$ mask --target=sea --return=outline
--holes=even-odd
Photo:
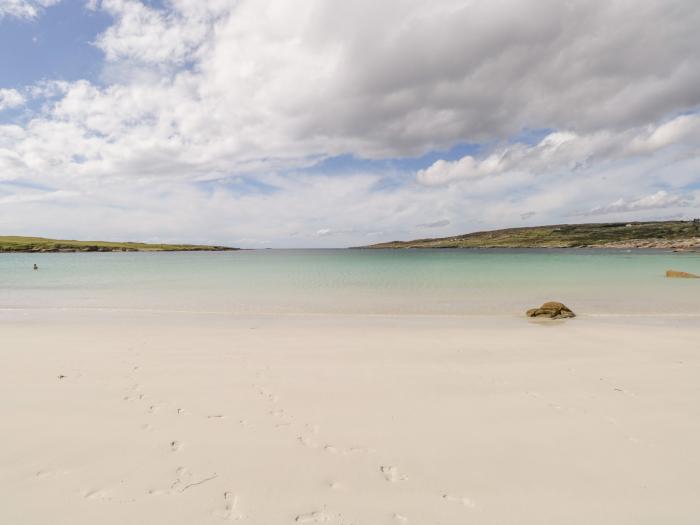
[[[700,274],[700,254],[658,250],[534,249],[415,249],[391,250],[331,249],[284,250],[267,249],[224,252],[0,253],[0,310],[138,310],[160,312],[190,312],[232,314],[341,314],[364,315],[520,316],[528,309],[550,300],[562,301],[580,315],[599,316],[700,316],[700,279],[666,279],[665,270],[676,269]]]

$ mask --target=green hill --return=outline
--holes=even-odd
[[[693,249],[700,248],[700,223],[696,220],[690,221],[637,222],[623,223],[567,224],[532,227],[526,227],[477,232],[451,237],[420,239],[409,241],[393,241],[362,247],[375,249],[406,248],[562,248],[585,247],[612,248],[648,248]]]
[[[123,252],[146,251],[152,252],[157,251],[213,251],[236,250],[235,248],[220,246],[165,244],[155,244],[126,242],[59,240],[36,237],[0,236],[0,252]]]

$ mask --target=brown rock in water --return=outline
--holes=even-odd
[[[575,317],[575,313],[562,303],[558,302],[545,302],[541,307],[528,310],[525,314],[529,317],[545,317],[553,319],[570,318]]]
[[[686,272],[674,270],[667,270],[666,273],[666,277],[671,278],[700,278],[698,275]]]

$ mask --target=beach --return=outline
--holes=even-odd
[[[700,525],[700,0],[553,0],[348,1],[316,0],[0,0],[0,525]]]
[[[224,310],[219,300],[205,306],[184,288],[170,309],[141,301],[169,279],[167,274],[119,305],[103,305],[114,293],[98,268],[89,282],[84,272],[32,284],[33,272],[5,293],[2,311],[0,473],[0,522],[10,524],[212,524],[234,522],[255,524],[314,523],[343,524],[621,524],[696,523],[699,512],[700,389],[698,385],[700,314],[686,306],[693,296],[679,293],[680,303],[667,300],[624,310],[618,297],[610,297],[611,311],[599,314],[583,294],[572,298],[579,317],[563,321],[530,320],[504,302],[504,313],[390,311],[400,302],[389,284],[364,305],[379,304],[390,312],[359,313],[357,295],[347,302],[345,292],[358,282],[339,272],[346,285],[328,286],[327,301],[320,302],[308,280],[295,285],[309,288],[311,303],[253,313]],[[439,306],[434,290],[417,280],[413,296]],[[70,259],[46,258],[38,266],[47,273]],[[696,283],[662,280],[654,285],[686,290]],[[535,292],[525,288],[511,293],[518,302]],[[99,268],[98,259],[82,259],[86,267]]]
[[[700,436],[697,337],[700,319],[583,318],[555,323],[448,317],[276,316],[235,317],[183,314],[59,313],[4,316],[1,393],[3,418],[0,485],[4,494],[0,517],[3,523],[31,524],[218,523],[443,523],[694,523],[700,511],[696,490],[700,480],[696,449]]]

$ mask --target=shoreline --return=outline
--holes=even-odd
[[[536,318],[528,318],[525,314],[505,313],[501,314],[487,313],[418,313],[414,312],[402,313],[342,312],[244,312],[221,310],[199,310],[144,308],[96,307],[57,306],[52,307],[0,306],[0,312],[9,312],[30,313],[39,312],[62,313],[68,314],[81,312],[86,313],[109,314],[114,313],[139,315],[143,314],[154,315],[183,315],[206,316],[240,318],[253,318],[257,317],[268,318],[280,317],[285,318],[381,318],[392,319],[415,318],[438,319],[442,318],[451,319],[470,319],[517,320],[533,323],[547,323],[576,322],[576,320]],[[693,318],[700,317],[700,312],[652,312],[648,313],[636,312],[616,312],[604,313],[576,312],[576,319],[637,318]]]
[[[574,246],[504,246],[500,245],[486,246],[374,246],[367,246],[351,247],[346,249],[359,250],[470,250],[535,250],[550,251],[573,250],[597,250],[614,251],[625,250],[652,251],[682,253],[700,253],[700,246],[694,244],[689,247],[684,244],[670,244],[646,245],[646,243],[634,243],[630,244],[617,244]]]

